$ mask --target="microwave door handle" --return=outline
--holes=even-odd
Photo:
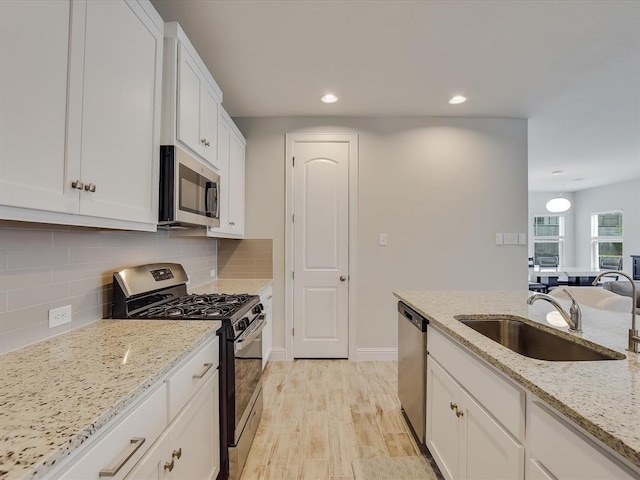
[[[205,210],[207,213],[211,213],[214,218],[218,218],[218,207],[217,196],[218,198],[217,191],[217,182],[207,181],[205,185]],[[213,191],[213,207],[210,204],[210,195],[212,189]],[[211,211],[214,207],[215,211]]]

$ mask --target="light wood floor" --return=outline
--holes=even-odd
[[[356,458],[416,456],[419,451],[404,421],[397,396],[397,362],[352,362],[344,360],[297,360],[292,362],[268,362],[264,377],[264,412],[242,476],[242,480],[285,479],[353,479],[351,461]]]

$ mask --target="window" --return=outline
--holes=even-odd
[[[533,234],[534,252],[534,265],[540,265],[540,257],[546,258],[555,257],[558,259],[558,265],[563,265],[564,225],[564,217],[560,215],[546,215],[544,216],[534,216]]]
[[[623,215],[622,211],[611,211],[613,212],[592,213],[591,222],[592,268],[599,268],[603,261],[608,264],[615,263],[616,260],[622,263],[623,253]]]

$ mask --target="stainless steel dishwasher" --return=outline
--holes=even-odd
[[[403,303],[398,301],[398,395],[404,415],[420,442],[425,446],[426,411],[427,333],[428,320]]]

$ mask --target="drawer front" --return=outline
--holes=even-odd
[[[637,477],[606,452],[572,427],[538,400],[534,400],[531,404],[528,428],[530,435],[530,457],[540,464],[556,479],[603,479],[630,480]]]
[[[166,427],[166,386],[162,385],[133,410],[125,414],[106,432],[97,439],[87,452],[60,477],[65,480],[122,479],[152,445]]]
[[[430,328],[427,335],[428,351],[468,392],[516,438],[522,442],[524,437],[525,392],[501,377],[499,373],[482,363],[480,359],[469,353],[449,339],[443,334],[434,328]]]
[[[218,337],[214,337],[189,358],[183,366],[178,368],[176,372],[168,378],[167,382],[169,391],[169,422],[171,422],[197,390],[211,378],[216,371],[219,363],[219,342]]]

